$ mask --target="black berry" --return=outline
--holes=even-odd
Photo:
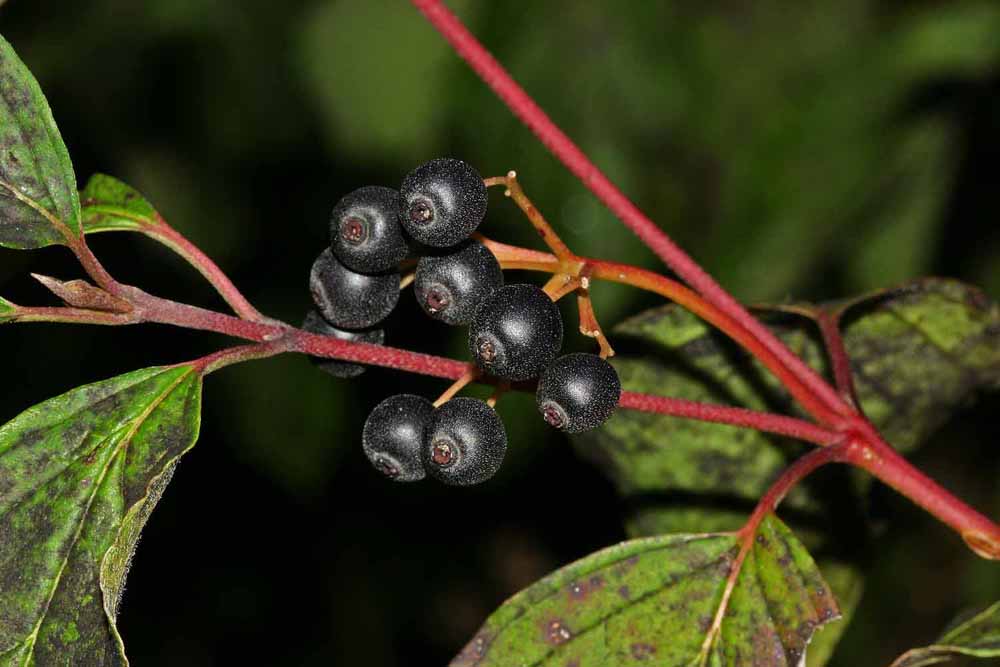
[[[503,284],[503,274],[497,258],[482,244],[473,240],[468,240],[447,254],[429,255],[421,258],[417,266],[414,285],[414,292],[421,307],[431,317],[452,325],[468,324],[472,319],[478,305]]]
[[[398,220],[398,192],[392,189],[378,186],[371,186],[358,189],[344,196],[333,209],[330,222],[331,249],[340,262],[352,270],[364,273],[377,273],[395,268],[408,254],[408,246]]]
[[[390,314],[398,302],[400,277],[398,271],[394,271],[371,275],[363,274],[352,271],[339,262],[330,250],[326,248],[313,264],[310,279],[310,289],[315,303],[324,319],[335,326],[350,329],[364,329],[375,325]]]
[[[362,439],[364,452],[375,468],[387,477],[396,481],[414,481],[424,478],[425,472],[421,458],[426,426],[435,409],[429,400],[409,393],[389,396],[375,407],[365,422]]]
[[[569,433],[577,433],[598,427],[610,417],[616,408],[621,394],[621,385],[617,373],[610,363],[594,354],[573,353],[558,358],[541,374],[536,393],[536,404],[547,424]]]
[[[559,309],[543,290],[532,284],[512,284],[501,287],[479,305],[469,330],[469,343],[471,354],[478,365],[492,375],[514,381],[536,378],[560,351],[563,335],[563,327]]]
[[[334,337],[342,340],[366,342],[381,345],[384,341],[384,329],[371,329],[360,331],[348,331],[336,328],[325,321],[317,311],[311,310],[306,316],[302,324],[302,329],[311,333]],[[353,378],[362,374],[367,369],[364,365],[343,361],[313,356],[309,356],[310,360],[321,370],[335,377],[342,378]]]
[[[430,418],[426,428],[422,455],[425,468],[430,475],[445,483],[453,485],[473,485],[491,478],[500,467],[506,451],[507,439],[503,424],[496,411],[483,401],[474,398],[461,397],[450,400],[435,410]]]
[[[406,176],[400,189],[400,221],[408,233],[419,242],[436,247],[447,247],[459,243],[475,230],[485,217],[487,202],[487,190],[482,178],[476,170],[463,161],[449,158],[441,158],[422,164]]]

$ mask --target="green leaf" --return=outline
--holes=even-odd
[[[191,365],[140,370],[73,390],[29,409],[0,428],[0,579],[0,665],[51,664],[123,665],[127,662],[115,621],[129,562],[141,529],[168,482],[179,457],[195,443],[200,421],[201,376]]]
[[[933,645],[908,651],[894,661],[891,667],[922,667],[948,661],[952,658],[960,656],[979,658],[1000,658],[1000,601],[977,613],[969,616],[944,633]]]
[[[10,302],[0,297],[0,323],[4,323],[9,321],[11,317],[16,311],[16,307]]]
[[[0,35],[0,245],[13,248],[29,249],[64,243],[66,232],[78,235],[80,231],[80,206],[72,164],[47,102],[36,80],[6,40]]]
[[[630,541],[596,553],[559,570],[512,597],[496,611],[452,663],[452,667],[527,666],[613,667],[622,664],[697,665],[701,648],[721,602],[727,578],[739,550],[739,540],[734,534],[676,534]],[[803,546],[780,520],[772,516],[765,518],[740,571],[717,638],[705,664],[759,667],[797,665],[815,629],[839,616],[832,593]]]
[[[108,231],[133,231],[159,224],[159,215],[149,202],[134,188],[110,176],[95,173],[89,180],[80,195],[82,206],[82,219],[84,233],[94,233]]]

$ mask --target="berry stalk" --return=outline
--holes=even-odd
[[[726,334],[752,354],[774,374],[805,409],[824,424],[835,426],[844,424],[846,419],[817,399],[800,376],[791,370],[774,354],[728,315],[683,285],[659,274],[629,265],[575,256],[572,262],[561,261],[552,255],[511,246],[480,237],[481,241],[498,257],[503,267],[559,273],[570,263],[578,273],[592,278],[625,284],[657,294],[680,305]]]

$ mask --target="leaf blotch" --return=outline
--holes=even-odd
[[[556,646],[566,643],[573,637],[571,630],[559,619],[553,619],[544,624],[543,629],[543,636],[545,641],[549,644]]]
[[[655,658],[656,649],[653,645],[645,643],[638,642],[631,644],[630,651],[631,656],[634,660],[641,661],[651,660]]]

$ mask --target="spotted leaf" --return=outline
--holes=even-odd
[[[81,213],[74,172],[68,151],[60,135],[47,102],[36,80],[6,40],[0,35],[0,245],[13,248],[29,249],[64,243],[68,234],[79,235],[81,228]]]
[[[56,664],[127,665],[123,644],[116,627],[116,615],[128,567],[139,533],[169,480],[179,457],[195,444],[200,421],[201,377],[193,366],[144,369],[76,389],[28,409],[0,428],[0,581],[0,665]]]
[[[450,665],[457,667],[527,666],[536,667],[619,667],[625,665],[716,665],[768,667],[797,666],[815,629],[840,615],[832,594],[805,548],[781,521],[771,515],[762,522],[737,578],[714,643],[705,644],[723,600],[723,591],[741,545],[735,534],[677,534],[632,540],[596,553],[559,570],[514,596],[498,609]]]

